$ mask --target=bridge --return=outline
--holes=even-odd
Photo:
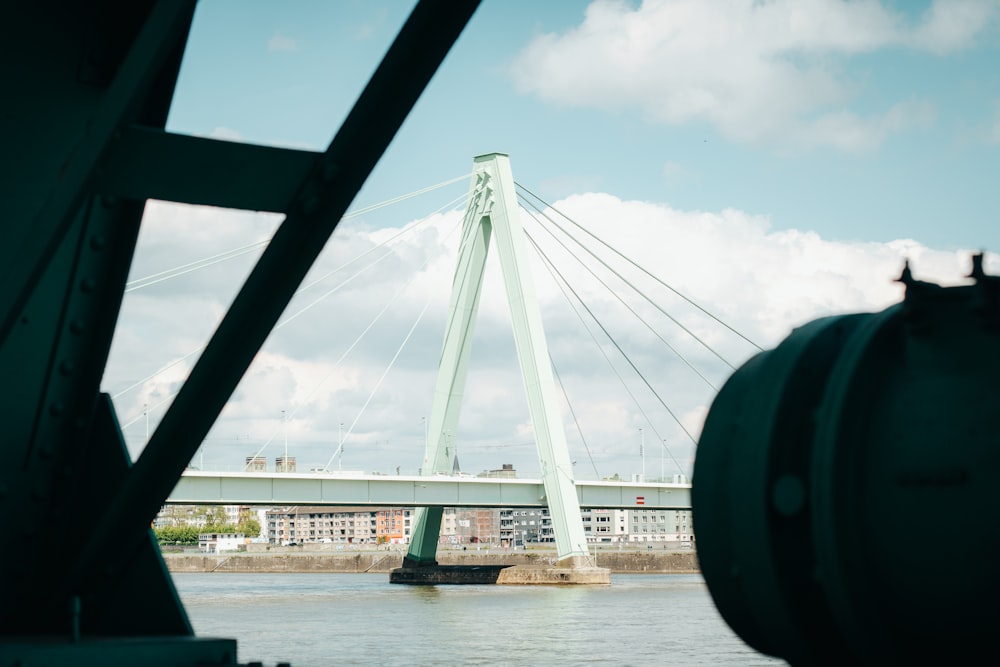
[[[354,475],[348,476],[319,473],[283,473],[186,471],[166,500],[166,504],[312,505],[394,507],[465,507],[470,508],[547,507],[549,503],[543,481],[539,479],[489,478],[441,475],[418,476]],[[579,505],[586,508],[690,510],[690,484],[658,483],[633,483],[613,481],[576,481],[575,492]]]
[[[555,377],[530,267],[529,248],[547,257],[524,228],[509,157],[500,153],[475,157],[466,203],[444,338],[425,437],[420,477],[374,475],[357,477],[322,473],[290,474],[287,447],[278,474],[186,472],[167,499],[167,503],[276,504],[412,506],[417,509],[404,568],[435,569],[443,507],[513,507],[544,506],[549,509],[561,569],[586,568],[588,581],[593,581],[581,507],[690,510],[689,484],[649,484],[644,470],[639,484],[606,481],[588,482],[578,479],[570,456],[561,404],[570,399]],[[490,249],[495,243],[532,428],[530,436],[537,450],[542,475],[539,480],[485,479],[451,474],[458,470],[456,443],[475,328]],[[247,468],[261,460],[260,451],[247,459]],[[343,452],[342,433],[331,460]],[[658,437],[662,464],[667,444]],[[676,422],[677,418],[666,404],[662,405]],[[572,582],[563,570],[559,580]],[[640,441],[640,456],[644,458],[644,443]],[[621,345],[612,338],[615,348],[621,353]]]
[[[459,401],[437,403],[421,478],[358,481],[356,488],[329,480],[184,473],[325,245],[475,10],[479,0],[420,0],[324,152],[314,153],[168,133],[165,124],[196,3],[192,0],[129,3],[11,3],[4,13],[10,52],[23,55],[0,76],[14,94],[0,123],[5,131],[0,296],[0,368],[7,383],[3,404],[5,465],[0,471],[0,499],[8,520],[0,570],[6,573],[0,607],[0,662],[7,664],[236,664],[235,641],[196,637],[149,526],[163,502],[202,498],[345,502],[362,498],[423,506],[428,519],[409,556],[417,564],[433,561],[434,516],[444,503],[553,504],[559,553],[572,559],[585,552],[576,521],[581,504],[689,506],[687,489],[586,483],[574,478],[551,408],[552,381],[536,320],[529,280],[508,281],[508,301],[528,305],[517,317],[519,356],[540,443],[541,480],[495,481],[436,479],[451,454],[445,435]],[[799,664],[974,663],[995,644],[997,591],[995,466],[1000,280],[983,272],[980,258],[971,275],[976,284],[945,290],[905,275],[907,302],[874,316],[840,318],[803,327],[779,348],[745,366],[720,393],[707,426],[692,496],[700,512],[700,562],[719,609],[749,644]],[[281,213],[283,220],[137,459],[130,459],[115,400],[100,389],[147,199]],[[502,167],[476,180],[462,275],[477,276],[494,222],[515,209]],[[437,386],[450,395],[461,394],[465,348],[458,343]],[[927,526],[944,526],[954,541],[946,564],[926,547]],[[460,290],[450,321],[465,331],[479,292]],[[508,227],[497,243],[512,275],[524,251]],[[86,506],[93,521],[74,520]]]

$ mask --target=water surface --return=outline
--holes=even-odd
[[[288,661],[294,667],[353,665],[785,665],[783,661],[764,656],[745,645],[722,620],[700,575],[612,575],[611,586],[412,586],[388,584],[388,574],[289,574],[175,573],[173,577],[198,636],[236,637],[240,662],[262,661],[266,666]]]

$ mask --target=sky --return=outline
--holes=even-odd
[[[908,259],[916,277],[946,284],[965,283],[973,252],[985,251],[987,271],[998,274],[1000,122],[1000,2],[750,1],[484,1],[409,116],[287,310],[192,463],[205,469],[238,470],[248,455],[296,456],[298,468],[417,474],[445,326],[467,178],[476,154],[509,154],[515,181],[540,198],[552,219],[568,229],[580,225],[650,274],[622,262],[614,296],[566,257],[564,274],[616,341],[612,345],[577,315],[541,261],[533,269],[552,360],[565,392],[561,408],[576,477],[690,475],[702,422],[718,388],[758,347],[773,348],[795,327],[821,316],[883,310],[903,297],[896,279]],[[413,2],[267,2],[216,0],[198,5],[166,129],[227,140],[324,151],[410,10]],[[102,388],[112,394],[131,454],[136,458],[281,218],[277,215],[148,202],[127,291]],[[511,462],[522,476],[538,476],[538,465],[500,277],[492,259],[477,323],[461,420],[452,438],[463,471],[475,474]],[[526,228],[553,259],[562,252],[528,209],[521,214]],[[627,307],[625,279],[650,298]],[[726,329],[677,296],[675,290],[727,324]],[[401,196],[446,183],[426,194],[383,205]],[[141,280],[190,265],[180,276]]]

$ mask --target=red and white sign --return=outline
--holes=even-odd
[[[636,504],[639,505],[643,505],[645,504],[645,500],[644,496],[637,496],[636,499]]]

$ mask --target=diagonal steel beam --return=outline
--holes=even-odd
[[[412,12],[326,151],[308,175],[279,229],[255,267],[107,511],[101,517],[70,576],[69,585],[77,589],[94,587],[115,568],[105,548],[121,530],[149,523],[168,496],[331,234],[479,4],[479,0],[421,0]],[[128,559],[136,545],[122,545],[112,558]]]
[[[0,293],[0,345],[5,340],[40,278],[45,271],[83,202],[91,193],[88,187],[114,134],[138,112],[137,107],[148,97],[147,93],[172,51],[187,35],[195,4],[194,0],[157,3],[140,31],[108,90],[102,97],[103,101],[87,132],[64,167],[61,177],[32,224],[28,226],[10,263],[0,269],[0,283],[6,286]]]

